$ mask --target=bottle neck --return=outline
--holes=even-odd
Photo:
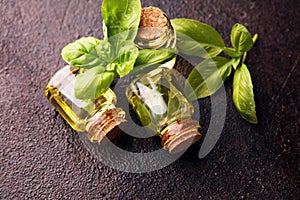
[[[200,126],[198,121],[190,119],[185,119],[178,121],[174,122],[163,129],[161,133],[162,141],[162,146],[167,149],[168,149],[170,153],[177,153],[187,149],[194,143],[200,139],[202,135],[197,131]]]

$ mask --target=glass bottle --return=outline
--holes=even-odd
[[[154,49],[165,48],[176,49],[176,34],[171,24],[169,17],[159,8],[151,6],[149,7],[142,8],[142,10],[139,28],[135,41],[136,46],[140,49]],[[164,67],[171,68],[175,65],[176,58],[174,58],[163,65]]]
[[[156,7],[148,7],[142,8],[142,12],[141,17],[139,28],[135,42],[137,46],[141,49],[147,48],[151,49],[166,48],[175,48],[176,39],[175,32],[171,24],[169,17],[160,9]]]
[[[126,91],[126,95],[130,104],[136,113],[143,126],[151,132],[154,132],[162,138],[162,146],[166,149],[168,149],[170,153],[176,153],[186,149],[195,142],[200,139],[201,135],[198,131],[199,126],[199,122],[192,119],[192,117],[194,110],[193,106],[175,86],[172,82],[171,70],[166,68],[160,67],[134,80],[128,87]]]
[[[116,100],[116,95],[110,88],[96,99],[93,99],[85,101],[77,99],[74,95],[74,89],[75,77],[78,70],[69,66],[65,66],[57,72],[55,74],[51,79],[45,89],[45,95],[50,102],[57,110],[60,114],[75,131],[82,132],[87,131],[89,139],[93,142],[100,142],[105,135],[111,140],[116,135],[114,130],[120,123],[125,122],[125,112],[120,108],[115,108]]]

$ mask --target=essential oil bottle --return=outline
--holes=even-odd
[[[172,26],[169,18],[166,13],[159,8],[150,6],[148,7],[142,8],[139,29],[136,36],[135,41],[136,46],[140,49],[158,49],[163,48],[176,49],[176,34]],[[175,65],[176,57],[163,65],[164,67],[171,68]]]
[[[46,87],[45,95],[50,102],[67,122],[75,131],[82,132],[87,131],[90,141],[95,142],[101,142],[102,138],[106,135],[109,139],[113,139],[116,135],[118,125],[126,121],[125,119],[125,112],[120,108],[115,108],[116,100],[116,95],[110,88],[96,99],[92,99],[85,101],[77,99],[74,95],[74,89],[75,77],[78,70],[70,66],[65,66],[55,73]]]
[[[176,39],[175,32],[171,24],[169,17],[160,9],[156,7],[146,7],[142,8],[142,12],[140,21],[139,30],[135,42],[137,46],[141,49],[148,48],[148,49],[169,48],[175,48]]]
[[[170,153],[177,153],[186,149],[195,142],[200,139],[201,135],[198,131],[199,126],[199,122],[192,119],[192,117],[194,110],[193,106],[175,86],[172,82],[171,70],[166,68],[160,67],[134,80],[128,87],[126,91],[126,95],[130,104],[136,113],[143,126],[151,132],[159,135],[162,139],[162,146],[166,149],[168,149]]]

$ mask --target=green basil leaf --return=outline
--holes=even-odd
[[[95,38],[91,37],[84,37],[71,43],[66,46],[62,49],[62,56],[65,61],[72,66],[83,68],[91,68],[97,66],[104,66],[108,63],[110,62],[111,52],[111,45],[106,41],[99,40]]]
[[[239,52],[238,52],[233,48],[226,48],[223,50],[225,51],[223,52],[229,56],[234,58],[241,57],[243,53]]]
[[[173,59],[177,52],[175,51],[177,50],[166,48],[162,48],[160,49],[143,49],[139,50],[139,54],[136,61],[136,66],[148,64],[161,64],[167,62],[167,61]]]
[[[244,119],[251,123],[257,124],[257,118],[256,114],[254,97],[253,88],[251,77],[246,65],[242,63],[242,66],[235,71],[233,83],[233,99],[235,106],[241,115]]]
[[[250,50],[254,44],[250,33],[247,29],[247,28],[240,24],[235,24],[232,29],[231,36],[231,42],[233,46],[237,52],[245,52]]]
[[[172,116],[174,116],[174,113],[178,113],[179,112],[181,107],[180,102],[178,98],[175,93],[170,90],[169,93],[168,97],[168,101],[167,112],[168,122],[171,123],[170,119],[171,120],[172,120]],[[179,120],[178,118],[177,120]]]
[[[119,49],[117,49],[117,58],[114,60],[113,64],[115,65],[115,69],[121,78],[122,77],[126,75],[133,69],[136,59],[137,58],[139,53],[138,49],[135,45],[133,41],[125,41],[121,43]]]
[[[187,55],[194,56],[198,56],[206,58],[213,57],[217,56],[220,52],[222,52],[225,47],[224,41],[218,32],[212,27],[208,25],[195,20],[181,18],[170,20],[176,32],[177,38],[176,45],[180,52]]]
[[[162,49],[145,49],[139,50],[139,54],[136,60],[134,68],[130,73],[132,75],[134,75],[142,73],[146,73],[154,69],[159,65],[167,62],[171,60],[175,57],[177,53],[176,50],[172,49],[164,48],[160,48]]]
[[[114,72],[110,71],[106,71],[105,67],[99,66],[100,67],[95,67],[91,69],[90,69],[83,73],[76,76],[74,88],[75,93],[75,97],[79,99],[83,99],[83,100],[96,98],[101,94],[107,91],[114,78]]]
[[[138,114],[139,119],[141,122],[143,126],[148,126],[151,122],[152,121],[151,118],[151,114],[145,105],[145,104],[137,100],[138,101],[134,101],[134,105],[137,116]],[[135,96],[134,98],[136,98]]]
[[[216,57],[212,59],[207,59],[203,61],[195,67],[189,75],[187,81],[185,88],[185,93],[188,98],[192,100],[199,98],[204,98],[209,96],[215,93],[223,84],[225,80],[231,73],[231,60],[223,57]]]
[[[138,28],[140,22],[141,10],[141,5],[140,0],[103,0],[102,7],[102,14],[106,28],[103,30],[108,32],[103,34],[109,38],[115,35],[122,33],[122,40],[134,40],[136,36]],[[121,32],[126,32],[124,34]]]

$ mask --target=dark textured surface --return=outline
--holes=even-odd
[[[182,17],[197,19],[214,26],[225,37],[228,45],[231,26],[238,22],[247,26],[252,33],[259,33],[259,41],[249,54],[248,63],[253,79],[259,124],[255,126],[243,121],[235,109],[231,97],[231,86],[232,78],[225,82],[228,101],[226,123],[220,139],[211,153],[204,159],[197,159],[199,144],[194,146],[183,156],[170,166],[150,173],[138,174],[124,173],[105,166],[91,156],[82,144],[78,136],[64,121],[44,97],[43,90],[49,79],[64,64],[60,56],[60,51],[64,45],[82,36],[90,36],[101,37],[102,18],[99,12],[102,2],[95,0],[47,0],[43,1],[35,0],[22,1],[12,0],[0,0],[0,119],[0,199],[46,198],[97,199],[133,198],[142,199],[146,198],[153,199],[195,199],[200,198],[221,199],[244,198],[259,199],[298,199],[299,194],[299,100],[300,73],[299,66],[299,0],[240,1],[234,0],[219,1],[211,0],[145,1],[144,5],[153,5],[161,7],[171,18]],[[200,118],[205,129],[208,123],[205,115]],[[130,145],[137,149],[138,143],[121,144],[126,148]],[[209,114],[209,108],[202,108],[203,114]]]

